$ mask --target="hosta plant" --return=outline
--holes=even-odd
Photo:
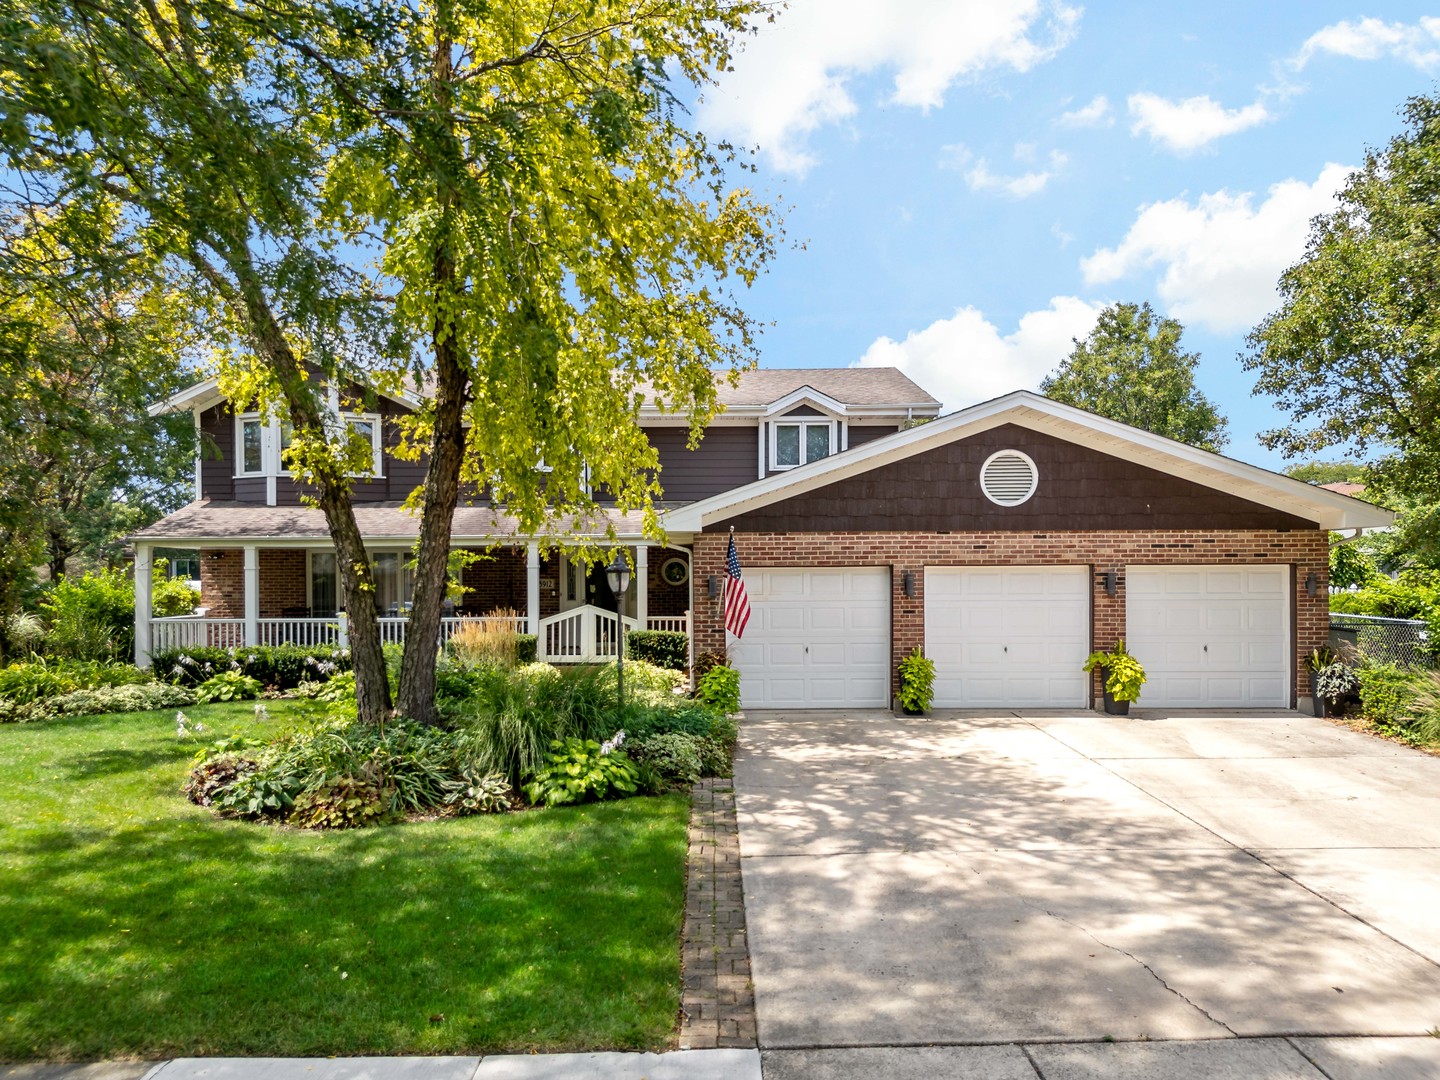
[[[207,679],[196,688],[195,693],[197,700],[203,704],[253,699],[259,695],[262,685],[259,681],[237,670],[227,670],[216,674]]]
[[[629,756],[615,748],[618,744],[615,739],[604,744],[588,739],[570,738],[551,742],[550,752],[530,783],[525,786],[526,797],[534,804],[550,806],[571,804],[635,794],[639,777],[636,765]]]

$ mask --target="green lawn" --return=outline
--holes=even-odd
[[[326,834],[224,821],[187,802],[179,790],[196,743],[176,739],[173,711],[0,726],[0,1060],[237,1055],[468,1053],[499,1050],[664,1047],[674,1026],[679,997],[679,935],[683,913],[687,799],[677,796]],[[186,709],[218,735],[285,725],[288,706],[273,701],[269,723],[257,724],[248,703]]]

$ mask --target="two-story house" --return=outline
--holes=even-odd
[[[685,448],[685,420],[647,407],[639,417],[660,457],[666,546],[646,542],[636,516],[610,511],[610,521],[637,570],[623,605],[627,626],[686,631],[693,653],[730,650],[746,707],[887,707],[899,659],[918,646],[938,665],[936,707],[1087,707],[1096,688],[1080,667],[1090,650],[1123,639],[1150,672],[1142,703],[1170,707],[1290,706],[1307,691],[1302,657],[1327,639],[1328,531],[1384,526],[1392,516],[1376,507],[1020,391],[940,418],[938,402],[894,368],[756,370],[719,389],[724,407],[695,451]],[[143,664],[153,649],[195,643],[234,645],[342,640],[345,629],[333,554],[321,512],[307,506],[280,461],[280,426],[234,408],[206,381],[155,408],[193,412],[198,430],[220,454],[196,459],[196,501],[136,535],[137,654]],[[468,617],[512,610],[518,628],[537,634],[540,657],[561,661],[613,656],[616,617],[601,567],[570,561],[549,537],[519,536],[503,509],[476,503],[457,510],[451,544],[490,553],[463,570],[463,594],[446,630]],[[374,469],[354,485],[355,514],[374,558],[386,639],[401,640],[411,588],[407,560],[417,524],[399,505],[421,479],[423,466],[394,459],[395,417],[418,402],[400,395],[344,419],[374,445]],[[193,618],[151,619],[146,588],[152,548],[198,548],[205,612]],[[722,614],[726,544],[733,528],[753,613],[742,640],[726,635]]]

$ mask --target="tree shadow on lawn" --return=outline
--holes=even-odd
[[[21,823],[0,838],[0,1059],[249,1054],[290,1055],[473,1052],[505,1048],[656,1047],[668,1038],[678,1003],[678,936],[683,905],[685,807],[675,798],[326,834],[220,821],[189,807],[141,826],[113,830]]]

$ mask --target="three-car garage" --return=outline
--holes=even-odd
[[[936,667],[935,708],[1087,708],[1092,684],[1081,667],[1093,647],[1114,645],[1093,631],[1092,566],[924,566],[923,570],[923,648]],[[1292,701],[1290,666],[1294,652],[1288,566],[1129,565],[1117,579],[1124,593],[1126,643],[1148,672],[1140,704],[1158,707],[1287,707]],[[732,659],[742,672],[742,704],[747,708],[888,707],[891,697],[893,596],[890,567],[756,567],[746,575],[753,616],[743,639],[734,645]]]

